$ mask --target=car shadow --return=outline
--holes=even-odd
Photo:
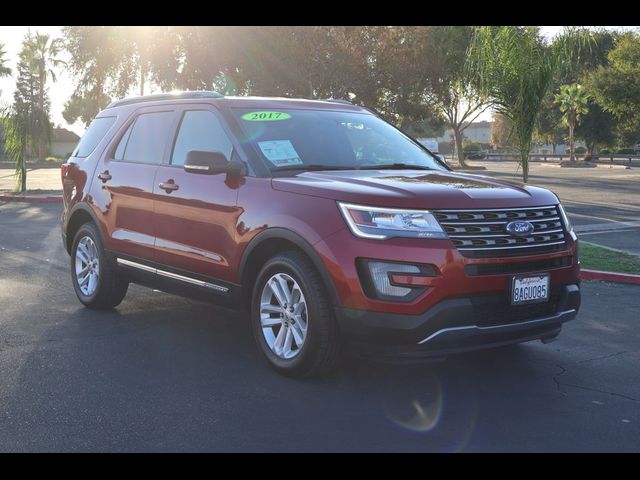
[[[15,338],[2,347],[25,357],[13,383],[12,395],[2,401],[5,413],[0,415],[0,445],[2,450],[81,450],[85,451],[246,450],[256,451],[318,450],[428,450],[445,451],[465,449],[476,427],[479,405],[500,395],[517,395],[521,386],[537,376],[529,347],[506,348],[457,356],[442,363],[397,366],[377,363],[346,355],[336,372],[320,378],[298,380],[281,376],[270,368],[255,347],[246,315],[133,285],[127,298],[116,310],[96,312],[83,308],[70,297],[68,310],[51,308],[46,321],[48,325],[37,338]]]

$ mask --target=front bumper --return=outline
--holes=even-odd
[[[393,314],[358,310],[340,307],[336,308],[336,315],[342,330],[359,352],[379,358],[391,357],[395,360],[419,360],[425,358],[445,356],[454,353],[539,339],[546,340],[557,336],[563,323],[576,318],[580,305],[580,292],[578,284],[569,284],[552,290],[550,301],[544,304],[525,305],[517,307],[507,306],[505,297],[500,295],[471,296],[443,300],[422,314],[416,315]]]

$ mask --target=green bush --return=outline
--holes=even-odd
[[[479,152],[483,150],[482,145],[478,143],[474,142],[469,142],[463,146],[463,153]]]
[[[610,154],[610,150],[608,149],[603,149],[599,151],[599,154],[603,155]]]
[[[486,151],[481,144],[474,142],[470,142],[463,146],[463,151],[465,158],[474,159],[482,159],[486,158]]]
[[[575,146],[574,151],[575,155],[584,155],[587,151],[588,150],[584,147],[580,146],[576,147]],[[568,148],[565,149],[565,154],[570,154],[570,149]]]
[[[616,153],[621,154],[635,154],[636,152],[634,149],[630,148],[620,148],[622,149],[618,149]]]

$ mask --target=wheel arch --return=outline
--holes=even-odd
[[[95,224],[101,237],[103,245],[105,244],[104,240],[104,232],[101,224],[98,220],[94,211],[86,204],[79,203],[73,207],[69,215],[69,219],[66,226],[65,233],[65,246],[67,251],[70,255],[75,236],[79,228],[84,224],[90,222]]]
[[[252,239],[244,250],[239,267],[239,277],[243,292],[242,300],[243,306],[249,306],[253,284],[250,280],[255,278],[262,265],[270,258],[280,252],[291,250],[301,251],[312,263],[320,275],[332,304],[337,307],[340,303],[336,288],[330,274],[320,256],[309,242],[297,233],[287,229],[274,227],[261,232]]]

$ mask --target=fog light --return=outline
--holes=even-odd
[[[371,279],[374,287],[378,295],[385,296],[403,297],[411,293],[412,289],[407,287],[392,285],[391,282],[390,273],[413,273],[420,274],[420,269],[414,265],[369,261],[368,264]]]
[[[375,299],[401,301],[406,302],[411,301],[423,293],[429,286],[432,281],[428,278],[437,276],[436,266],[428,264],[411,264],[399,262],[374,260],[374,259],[360,259],[356,262],[361,283],[364,291],[367,296]]]

